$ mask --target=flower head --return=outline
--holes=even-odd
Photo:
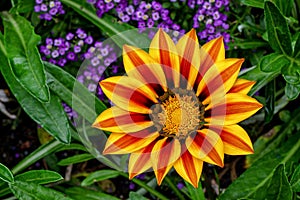
[[[100,82],[103,91],[112,102],[114,106],[101,113],[92,126],[111,132],[106,144],[103,154],[130,154],[128,169],[130,179],[152,167],[154,171],[159,185],[173,166],[178,174],[197,188],[202,171],[203,161],[223,167],[224,163],[224,154],[236,155],[254,153],[251,141],[245,130],[236,124],[257,112],[263,106],[255,99],[246,95],[256,82],[236,78],[244,59],[237,59],[233,58],[225,59],[225,51],[222,37],[212,40],[199,48],[196,32],[192,30],[183,36],[175,46],[170,36],[160,29],[155,35],[150,45],[148,53],[136,47],[125,45],[123,49],[123,61],[127,76],[117,76],[108,78]]]

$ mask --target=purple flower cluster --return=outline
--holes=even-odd
[[[88,50],[84,55],[85,61],[85,68],[77,78],[77,80],[87,86],[88,90],[94,93],[96,93],[100,100],[104,100],[105,96],[103,92],[99,86],[98,82],[103,79],[106,78],[104,74],[105,70],[108,69],[107,71],[109,75],[114,75],[120,72],[121,68],[120,65],[114,65],[117,60],[117,54],[118,50],[113,45],[109,44],[105,44],[102,42],[95,42],[95,44],[91,47]]]
[[[60,1],[58,0],[35,0],[36,5],[34,6],[34,10],[35,12],[41,14],[39,15],[40,19],[41,19],[49,21],[55,16],[57,16],[65,13],[65,11]]]
[[[170,18],[170,14],[169,10],[162,7],[162,4],[156,1],[153,1],[150,3],[145,2],[147,1],[133,0],[131,5],[128,1],[122,0],[97,0],[99,1],[93,0],[86,0],[90,3],[94,4],[97,10],[97,14],[100,18],[104,15],[102,14],[112,11],[121,21],[125,23],[129,23],[137,27],[140,32],[145,32],[146,28],[150,28],[154,27],[163,28],[167,33],[170,30],[174,30],[171,35],[175,41],[180,35],[186,31],[182,29],[181,30],[181,26],[177,24]],[[148,34],[150,39],[155,35],[155,31],[150,31]]]
[[[80,29],[77,29],[75,33],[69,32],[65,37],[65,38],[60,37],[58,38],[46,38],[45,43],[45,44],[40,46],[40,52],[42,56],[42,59],[51,63],[56,64],[62,67],[69,61],[74,61],[81,60],[84,58],[83,53],[85,49],[92,45],[93,41],[93,37],[88,35],[85,31],[79,28]]]
[[[193,27],[202,30],[198,34],[200,39],[204,40],[209,41],[220,36],[224,36],[224,42],[226,43],[230,42],[230,34],[225,32],[229,27],[227,20],[227,15],[223,13],[229,11],[229,0],[188,0],[187,4],[191,9],[197,8],[197,11],[193,18]]]

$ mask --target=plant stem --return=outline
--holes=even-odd
[[[142,181],[138,179],[135,178],[131,180],[133,181],[133,182],[138,185],[142,187],[152,194],[156,196],[161,200],[166,200],[170,199],[166,197],[165,196],[149,186],[145,183]],[[128,178],[128,175],[126,173],[122,172],[120,172],[120,176],[121,175],[126,178]]]
[[[56,140],[53,140],[49,142],[40,146],[40,147],[30,154],[25,158],[21,161],[11,170],[13,174],[16,174],[22,171],[28,167],[33,164],[40,159],[54,152],[58,149],[61,148],[64,144]]]
[[[165,180],[170,187],[175,193],[180,200],[185,200],[185,198],[179,190],[170,179],[170,178],[166,176],[165,179]]]

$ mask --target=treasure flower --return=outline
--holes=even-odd
[[[155,35],[150,45],[149,53],[136,47],[125,45],[123,49],[123,62],[127,76],[114,76],[101,81],[100,85],[106,95],[112,102],[114,106],[102,112],[95,121],[93,126],[102,130],[111,132],[104,149],[103,154],[130,154],[128,166],[128,170],[130,179],[152,168],[155,174],[159,185],[173,166],[182,178],[197,188],[204,162],[224,167],[224,154],[235,155],[252,154],[253,150],[251,141],[245,130],[237,124],[257,112],[262,106],[258,101],[247,94],[255,82],[237,78],[243,59],[229,58],[225,59],[225,50],[222,37],[214,39],[199,48],[196,32],[192,30],[179,39],[176,46],[168,35],[160,29]]]

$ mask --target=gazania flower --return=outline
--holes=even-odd
[[[107,97],[116,105],[101,113],[94,123],[94,127],[111,132],[104,149],[104,154],[130,154],[128,167],[129,179],[152,168],[154,171],[159,185],[173,166],[179,175],[197,188],[201,174],[203,162],[214,164],[222,167],[224,163],[224,154],[235,155],[249,154],[253,153],[253,147],[249,137],[243,128],[236,124],[257,112],[263,106],[256,100],[246,95],[255,82],[237,78],[243,59],[237,59],[233,58],[225,59],[225,51],[223,42],[221,37],[213,40],[199,48],[196,32],[192,30],[182,37],[176,45],[164,31],[158,30],[150,45],[149,53],[136,47],[125,45],[123,49],[123,59],[127,76],[118,76],[107,78],[99,83]]]

